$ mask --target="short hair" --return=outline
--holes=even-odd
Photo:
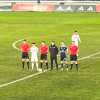
[[[32,42],[32,44],[37,44],[34,42]]]
[[[64,43],[64,41],[61,41],[61,43]]]
[[[42,41],[42,43],[45,43],[45,41]]]
[[[76,32],[77,32],[77,30],[73,31]]]
[[[23,41],[27,41],[25,38]]]
[[[55,43],[55,41],[51,41],[54,43]]]

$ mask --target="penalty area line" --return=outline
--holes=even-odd
[[[2,84],[1,83],[0,88],[2,88],[15,83],[28,79],[33,77],[44,73],[48,71],[46,70],[43,72],[39,72],[26,76],[16,80]],[[97,53],[94,53],[88,56],[83,57],[78,59],[79,61],[87,59],[89,59],[89,58],[100,54],[100,52],[95,52]],[[13,43],[12,46],[14,49],[18,50],[20,49],[16,47],[16,44],[24,39],[20,39],[22,40],[18,40]]]

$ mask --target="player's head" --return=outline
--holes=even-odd
[[[23,43],[26,43],[28,41],[25,39],[24,38]]]
[[[42,41],[41,44],[44,45],[45,45],[45,41]]]
[[[55,41],[53,41],[52,40],[51,45],[55,45]]]
[[[74,32],[76,35],[78,31],[76,30]]]
[[[35,46],[36,43],[34,42],[32,42],[32,46]]]

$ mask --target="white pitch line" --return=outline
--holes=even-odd
[[[0,88],[7,86],[11,84],[13,84],[20,81],[25,80],[37,75],[41,74],[43,72],[40,72],[30,75],[27,76],[19,79],[17,80],[16,80],[6,83],[0,85]]]
[[[21,50],[17,47],[16,46],[17,43],[23,41],[25,39],[22,39],[18,40],[12,43],[12,47],[17,50],[19,51]]]
[[[43,72],[38,72],[34,74],[29,75],[19,79],[6,83],[0,85],[0,88],[2,88],[15,83],[18,82],[25,80],[30,78],[44,73],[48,71],[46,70]],[[78,59],[81,60],[88,59],[89,58],[100,54],[100,52],[98,52],[91,54],[91,55],[80,58]],[[16,43],[20,42],[21,41],[23,40],[17,40],[19,41],[15,41],[12,45],[14,49],[18,50],[20,49],[16,47]]]
[[[100,52],[95,52],[97,53],[94,53],[88,56],[80,58],[78,59],[81,60],[88,59],[92,57],[100,54]]]

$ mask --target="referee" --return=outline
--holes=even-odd
[[[52,41],[51,45],[49,47],[50,56],[51,64],[51,70],[53,70],[53,61],[55,61],[57,71],[58,69],[57,57],[58,51],[58,47],[56,46],[54,41]]]

